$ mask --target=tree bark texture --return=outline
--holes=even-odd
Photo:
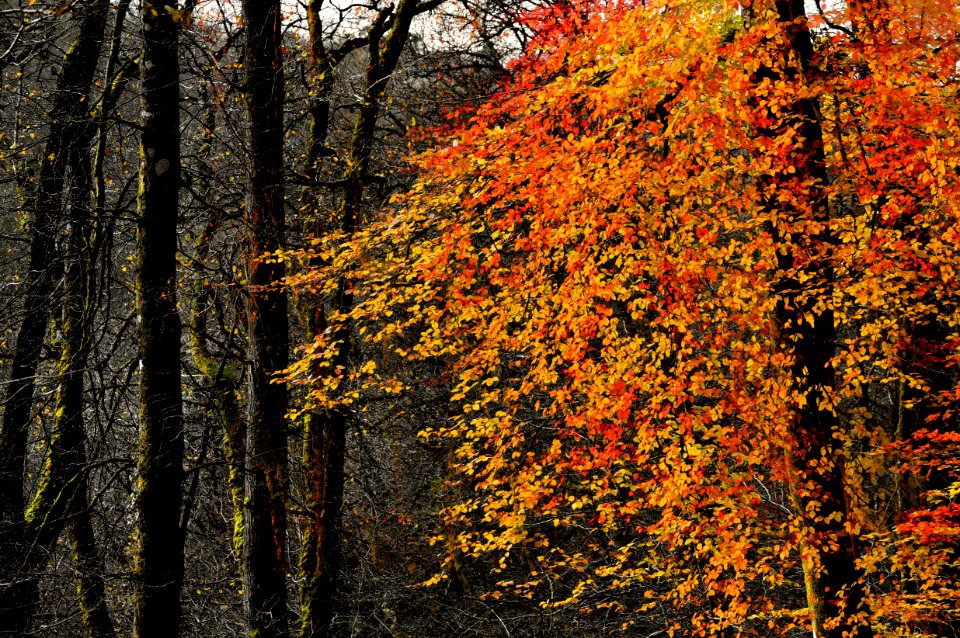
[[[183,578],[184,549],[180,525],[184,451],[180,354],[181,344],[181,324],[177,309],[176,256],[177,252],[178,192],[180,185],[179,78],[178,41],[179,10],[176,2],[156,4],[143,0],[141,10],[144,47],[141,67],[142,117],[137,274],[137,309],[139,314],[140,398],[140,440],[138,453],[137,520],[134,585],[134,637],[139,638],[165,638],[178,635],[181,618],[180,592]]]
[[[307,473],[307,493],[305,497],[307,520],[300,562],[300,574],[304,582],[301,592],[301,638],[310,638],[331,636],[340,576],[342,537],[342,517],[345,471],[344,467],[348,414],[342,407],[310,413],[305,423],[303,460]],[[363,97],[359,107],[348,151],[348,171],[345,176],[343,199],[339,211],[339,229],[348,235],[357,231],[369,174],[377,124],[388,81],[396,69],[409,35],[413,18],[431,6],[415,0],[402,0],[395,11],[383,10],[368,31],[369,60]],[[349,367],[353,341],[351,322],[340,322],[333,329],[330,338],[336,349],[331,370],[345,371]],[[353,283],[342,277],[331,305],[333,314],[345,317],[353,308]],[[320,103],[312,112],[312,134],[326,124],[327,112]],[[323,307],[318,307],[313,326],[317,333],[327,330]],[[318,139],[309,145],[308,167],[319,158]]]
[[[795,393],[804,398],[793,409],[787,464],[791,467],[793,500],[804,531],[802,558],[808,607],[814,632],[818,638],[868,638],[873,632],[849,617],[856,613],[863,596],[856,564],[856,539],[844,526],[848,519],[844,479],[843,452],[834,436],[841,424],[828,402],[835,384],[832,362],[836,348],[836,328],[829,302],[834,275],[825,253],[834,240],[829,229],[830,211],[825,189],[828,183],[822,130],[817,118],[816,106],[810,98],[800,97],[785,108],[788,118],[760,132],[773,140],[792,128],[796,142],[788,161],[793,172],[779,171],[760,182],[761,196],[777,219],[774,236],[782,248],[778,253],[777,310],[781,348],[794,354],[791,375]],[[810,80],[813,47],[802,0],[776,0],[773,4],[779,25],[776,68],[762,67],[757,73],[757,81],[804,83]],[[784,189],[792,195],[787,201],[776,196]]]
[[[62,220],[62,194],[71,157],[77,158],[89,151],[88,100],[102,47],[107,16],[107,2],[96,0],[78,7],[80,21],[76,38],[64,56],[50,110],[50,129],[40,162],[38,182],[29,202],[32,219],[29,265],[25,278],[23,317],[16,336],[0,434],[0,635],[20,636],[27,630],[36,602],[37,588],[34,571],[42,567],[47,551],[62,530],[70,495],[52,489],[68,487],[73,495],[86,477],[76,473],[83,434],[81,424],[74,423],[82,410],[82,366],[77,363],[86,357],[66,349],[69,360],[60,362],[61,377],[56,421],[38,491],[29,512],[25,511],[24,484],[26,451],[33,407],[33,397],[40,356],[49,321],[50,302],[58,272],[54,241]],[[65,341],[72,347],[79,347],[74,338],[83,331],[75,323]],[[78,410],[77,416],[60,410]]]
[[[287,367],[289,342],[286,293],[271,286],[280,282],[285,273],[282,264],[266,260],[263,255],[283,247],[285,228],[283,161],[283,115],[284,85],[281,44],[281,9],[279,0],[244,0],[242,4],[245,41],[245,85],[249,123],[250,173],[246,207],[246,226],[249,239],[249,285],[248,323],[250,374],[246,452],[243,546],[244,607],[251,638],[280,638],[289,635],[286,585],[287,427],[288,390],[284,384],[271,383],[271,375]]]

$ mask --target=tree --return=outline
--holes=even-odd
[[[793,421],[789,428],[788,461],[791,465],[791,493],[805,536],[801,549],[808,607],[815,636],[872,636],[863,620],[849,621],[842,616],[858,613],[862,599],[857,566],[856,534],[851,534],[844,484],[844,455],[833,439],[840,430],[840,419],[831,404],[835,391],[836,324],[832,307],[825,301],[833,297],[834,272],[829,262],[829,249],[836,241],[830,226],[831,211],[826,189],[829,182],[824,147],[824,137],[813,98],[801,97],[785,104],[782,96],[772,99],[760,92],[755,127],[758,135],[766,139],[791,141],[781,152],[782,164],[771,163],[770,170],[758,178],[759,197],[770,223],[769,232],[776,245],[779,276],[774,284],[780,349],[791,354],[790,374]],[[779,58],[757,70],[755,77],[760,86],[777,84],[808,85],[813,81],[814,52],[803,1],[779,0],[774,3],[777,30],[772,34]],[[751,8],[750,19],[757,19],[756,10],[770,10],[762,5]]]
[[[960,257],[950,244],[958,199],[949,179],[956,171],[955,30],[955,9],[904,2],[884,13],[891,36],[881,45],[853,37],[846,7],[807,17],[798,2],[757,2],[746,12],[736,3],[693,1],[676,3],[585,5],[542,32],[499,95],[438,133],[439,145],[414,161],[425,177],[371,228],[326,239],[313,257],[325,265],[301,280],[321,288],[333,273],[347,272],[363,295],[333,323],[353,326],[412,362],[442,362],[454,383],[451,423],[426,428],[423,435],[457,442],[452,491],[463,496],[447,508],[446,567],[436,580],[455,579],[464,561],[490,561],[500,577],[488,598],[531,597],[545,605],[618,612],[629,631],[788,633],[806,626],[825,636],[909,633],[918,617],[949,618],[955,523],[940,500],[906,512],[896,492],[901,461],[920,475],[936,472],[939,498],[957,478],[950,462],[957,379],[953,350],[957,295],[938,283]],[[907,453],[888,447],[899,423],[885,387],[901,381],[923,396],[930,428]],[[916,364],[902,359],[906,326],[935,306],[940,332],[925,331],[924,360],[942,365],[937,384],[920,380]],[[306,362],[330,368],[341,339],[319,338]],[[370,364],[349,377],[388,390],[398,383]],[[935,556],[934,567],[919,567],[918,555]],[[338,401],[323,388],[315,400]]]
[[[265,256],[283,247],[285,231],[283,139],[284,80],[281,45],[281,8],[278,0],[243,0],[245,51],[244,63],[250,151],[250,173],[246,205],[246,225],[249,243],[248,283],[252,287],[247,311],[250,369],[249,417],[247,428],[243,557],[244,603],[251,638],[279,638],[289,633],[286,586],[287,430],[285,420],[288,407],[288,391],[284,385],[271,383],[271,375],[287,367],[289,346],[286,292],[276,287],[285,274],[282,264]]]
[[[0,557],[3,567],[0,589],[0,634],[19,635],[27,631],[38,599],[36,572],[42,568],[70,513],[76,513],[75,499],[86,500],[85,463],[83,458],[82,375],[87,331],[77,311],[86,293],[86,285],[78,279],[78,259],[73,241],[82,242],[83,229],[88,223],[85,200],[89,195],[86,166],[93,132],[87,102],[91,92],[104,36],[107,14],[105,3],[95,1],[81,8],[79,29],[71,48],[64,55],[50,115],[51,128],[38,171],[38,185],[29,202],[33,216],[29,268],[25,283],[24,316],[18,330],[0,437]],[[72,238],[66,255],[63,356],[55,430],[37,493],[29,510],[25,510],[24,496],[28,432],[33,411],[35,383],[51,310],[49,302],[57,276],[58,261],[53,241],[64,218],[62,196],[68,173],[71,177],[70,191],[71,231],[81,234]]]
[[[139,317],[140,441],[138,450],[137,523],[134,589],[134,636],[141,638],[179,635],[181,617],[180,593],[184,570],[184,542],[180,519],[183,496],[184,429],[181,378],[181,324],[177,306],[177,268],[179,192],[181,183],[179,55],[178,38],[184,14],[176,3],[159,6],[145,0],[141,8],[143,47],[141,70],[142,121],[141,125],[137,244],[137,308]]]
[[[305,638],[328,635],[333,615],[335,584],[340,563],[339,526],[339,512],[342,505],[343,465],[343,444],[329,438],[334,434],[324,425],[330,421],[323,411],[310,410],[304,417],[302,451],[302,460],[305,472],[304,503],[306,522],[298,565],[302,585],[300,591],[300,622],[299,635]],[[309,237],[322,237],[325,220],[320,211],[322,193],[317,184],[322,179],[322,160],[334,153],[327,145],[330,129],[331,100],[337,68],[347,56],[367,43],[363,38],[350,39],[329,51],[322,13],[322,0],[315,0],[307,5],[309,34],[308,98],[309,130],[303,172],[307,182],[301,197],[303,211],[307,219]],[[301,295],[296,300],[307,340],[312,340],[326,328],[326,315],[323,300],[311,295]],[[373,28],[380,29],[390,12],[382,11],[375,20]]]
[[[336,597],[340,578],[343,495],[345,478],[345,457],[349,415],[345,405],[333,405],[311,412],[305,425],[303,462],[307,470],[307,492],[306,505],[308,520],[300,564],[304,584],[301,596],[301,636],[331,636]],[[401,0],[395,10],[391,4],[379,11],[366,31],[367,66],[352,132],[345,154],[345,168],[338,185],[343,192],[334,226],[349,237],[359,229],[366,191],[373,178],[371,170],[378,123],[390,79],[396,70],[410,35],[411,25],[415,17],[439,6],[442,0]],[[351,312],[354,297],[353,282],[344,277],[337,277],[328,311],[318,299],[312,318],[308,321],[310,338],[328,338],[333,347],[329,366],[313,366],[320,386],[350,370],[355,337],[351,323],[336,322],[330,330],[328,316],[347,316]],[[327,113],[322,102],[311,109],[311,137],[307,158],[308,176],[315,176],[321,148],[326,139]],[[327,54],[317,48],[317,33],[312,31],[312,55],[326,55],[314,89],[322,101],[331,87],[322,82],[348,52],[362,44],[364,40],[348,41],[338,49]]]
[[[115,632],[106,601],[102,565],[99,559],[90,511],[88,471],[85,447],[84,378],[92,344],[93,280],[95,258],[91,250],[95,223],[92,202],[93,184],[89,151],[92,144],[94,129],[88,124],[88,129],[69,159],[70,169],[68,236],[62,258],[64,265],[59,374],[59,386],[53,437],[44,474],[34,503],[27,515],[27,528],[44,525],[61,518],[52,504],[70,494],[64,514],[73,551],[80,608],[87,635],[91,638],[113,638]],[[108,93],[99,107],[109,109],[114,100]],[[58,480],[46,480],[61,474]],[[58,469],[58,459],[64,467]]]

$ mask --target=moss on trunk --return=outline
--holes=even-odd
[[[178,635],[181,617],[180,593],[184,566],[183,536],[180,528],[184,454],[181,373],[181,325],[177,307],[178,192],[180,185],[179,64],[178,54],[179,8],[175,2],[157,5],[145,0],[141,6],[144,48],[141,67],[142,115],[139,211],[137,242],[137,309],[140,317],[139,336],[140,377],[140,437],[136,494],[137,523],[134,576],[134,637],[139,638],[162,638]]]

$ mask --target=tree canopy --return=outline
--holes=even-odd
[[[411,161],[420,178],[367,228],[318,240],[311,257],[323,265],[292,279],[293,285],[323,292],[338,275],[350,278],[355,307],[330,319],[349,322],[381,349],[375,357],[314,389],[311,400],[322,405],[353,404],[364,390],[398,392],[404,383],[450,384],[450,419],[425,425],[421,437],[455,446],[443,528],[436,537],[446,562],[432,582],[461,578],[466,561],[488,561],[504,576],[486,596],[531,598],[547,608],[566,605],[626,619],[622,628],[675,635],[778,635],[812,624],[820,636],[939,634],[957,615],[957,387],[960,178],[960,11],[954,2],[853,2],[805,15],[803,1],[664,0],[647,2],[572,3],[537,19],[554,21],[513,65],[513,76],[492,98],[426,133],[436,143]],[[295,376],[334,364],[322,334],[290,372]],[[428,376],[399,376],[377,368],[387,351]]]
[[[596,638],[600,636],[943,637],[960,636],[960,30],[960,0],[146,0],[28,0],[0,11],[0,637],[325,638]]]

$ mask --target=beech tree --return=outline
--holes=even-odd
[[[249,245],[249,283],[252,289],[247,310],[250,368],[249,419],[247,426],[243,552],[244,602],[251,637],[266,638],[287,636],[289,629],[286,587],[287,427],[288,392],[284,384],[271,384],[271,375],[287,367],[289,346],[286,293],[276,287],[284,275],[283,264],[264,258],[284,245],[285,220],[284,199],[283,122],[284,79],[281,46],[281,9],[279,0],[243,0],[245,54],[244,65],[250,151],[250,176],[246,205],[246,223]]]
[[[90,522],[75,517],[85,516],[86,490],[82,411],[83,371],[89,335],[82,312],[87,298],[82,246],[89,229],[89,152],[93,133],[89,100],[104,37],[107,16],[105,3],[93,2],[81,7],[76,39],[63,57],[51,112],[51,128],[37,174],[38,184],[26,202],[33,215],[23,317],[17,333],[0,437],[0,571],[0,634],[19,635],[27,632],[38,601],[37,573],[45,564],[67,521],[71,521],[74,541],[79,540],[77,559],[89,561],[90,551],[84,535]],[[24,501],[28,432],[33,414],[35,383],[52,307],[50,301],[58,276],[58,265],[66,263],[66,270],[59,270],[64,284],[60,376],[54,430],[37,491],[28,510]],[[65,219],[65,208],[69,210],[70,239],[62,261],[57,258],[54,240]],[[62,194],[68,181],[70,197],[65,207]]]
[[[134,589],[134,636],[141,638],[179,635],[181,615],[180,596],[184,567],[183,532],[180,525],[184,454],[184,431],[181,378],[181,324],[177,306],[177,267],[179,192],[181,181],[180,141],[179,26],[184,16],[176,3],[157,5],[145,0],[141,7],[143,50],[141,69],[141,122],[137,244],[137,308],[139,316],[140,442],[138,450],[137,525]]]
[[[928,11],[924,3],[860,3],[807,16],[802,2],[691,2],[590,4],[552,15],[500,94],[436,132],[438,147],[414,159],[424,178],[385,212],[383,224],[322,242],[313,258],[327,265],[294,280],[295,285],[331,290],[330,273],[349,272],[364,296],[344,318],[409,362],[443,361],[453,381],[451,422],[425,428],[423,435],[456,445],[446,530],[435,538],[445,548],[446,566],[433,582],[458,580],[465,561],[490,561],[502,579],[488,591],[488,600],[529,597],[546,606],[622,614],[624,631],[695,634],[812,631],[821,636],[920,635],[927,627],[943,634],[954,620],[955,521],[947,495],[957,476],[947,457],[955,451],[954,294],[949,283],[958,256],[952,244],[956,200],[956,72],[955,7]],[[351,377],[368,388],[395,391],[400,381],[368,362]],[[293,372],[328,365],[338,345],[327,336]],[[913,501],[902,499],[903,475],[930,477]],[[919,407],[928,427],[906,435]],[[336,403],[346,399],[321,388],[315,400]]]

